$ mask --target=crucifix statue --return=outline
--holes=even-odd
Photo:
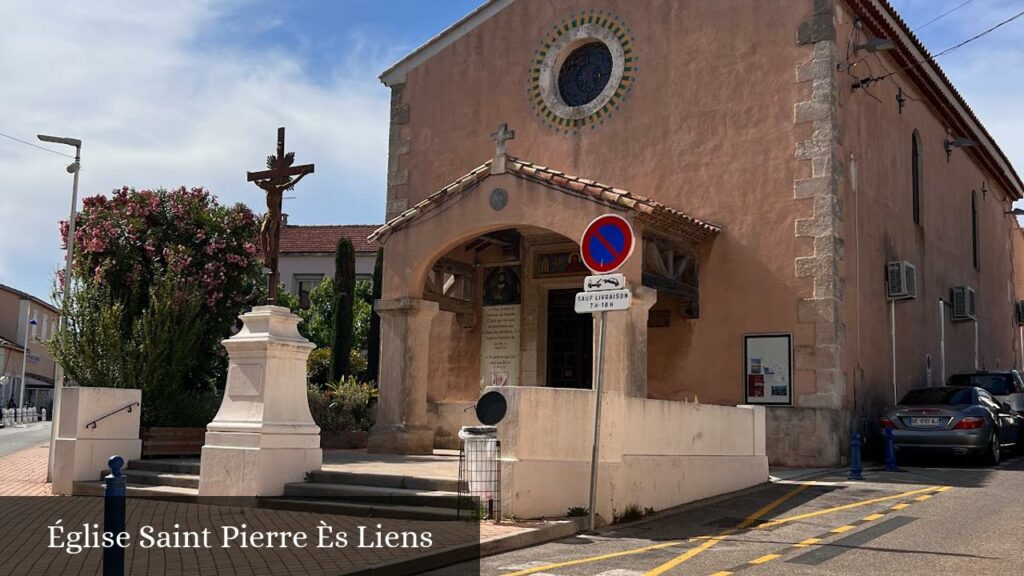
[[[294,152],[285,152],[285,127],[279,127],[277,139],[277,153],[267,157],[267,171],[247,172],[247,181],[252,182],[265,191],[267,199],[267,212],[263,220],[260,231],[260,239],[264,268],[269,271],[267,304],[274,305],[277,299],[279,282],[278,259],[280,234],[282,218],[282,207],[283,193],[291,189],[306,175],[314,172],[314,164],[294,166]]]

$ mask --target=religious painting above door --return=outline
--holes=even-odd
[[[577,134],[584,128],[594,129],[611,117],[632,89],[638,69],[631,31],[621,19],[604,10],[590,9],[571,15],[554,26],[549,34],[543,39],[530,64],[527,94],[536,116],[547,126],[566,134]]]
[[[534,267],[533,274],[534,278],[550,278],[570,276],[583,276],[589,273],[586,267],[581,260],[579,252],[575,247],[567,247],[554,250],[548,250],[537,252],[534,258]]]
[[[792,338],[790,334],[759,334],[744,336],[744,386],[745,404],[755,404],[792,405]]]

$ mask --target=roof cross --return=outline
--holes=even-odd
[[[496,143],[496,152],[492,163],[491,174],[500,174],[505,172],[505,163],[507,156],[507,141],[511,140],[515,138],[515,131],[508,129],[507,123],[502,123],[497,126],[497,131],[490,135],[490,140]]]

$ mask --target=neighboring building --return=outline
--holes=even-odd
[[[0,384],[0,397],[3,407],[7,407],[13,398],[15,405],[31,405],[52,410],[53,390],[56,365],[45,344],[59,328],[59,310],[40,299],[0,283],[0,376],[6,376],[7,385]],[[25,340],[27,334],[29,338],[28,353],[25,363],[25,393],[24,402],[19,396],[21,385]]]
[[[1013,313],[1011,237],[1018,224],[1006,214],[1024,187],[1007,158],[913,33],[886,0],[739,0],[728,2],[491,0],[381,75],[391,90],[387,223],[372,236],[385,245],[380,405],[371,450],[420,453],[430,445],[448,445],[484,386],[591,388],[595,327],[572,309],[584,272],[574,258],[584,226],[600,213],[618,213],[630,221],[640,240],[623,270],[634,293],[631,311],[610,314],[604,390],[619,397],[695,401],[707,404],[767,403],[766,451],[775,464],[832,465],[842,462],[852,428],[871,428],[882,408],[911,388],[941,383],[944,376],[965,368],[1010,368],[1021,351]],[[549,442],[588,452],[586,420],[520,423],[512,431],[537,430]],[[499,129],[497,152],[490,135],[501,122],[515,130],[515,140]],[[607,413],[607,426],[633,426]],[[683,432],[670,426],[661,431],[667,438]]]
[[[279,267],[281,281],[289,292],[298,296],[304,306],[308,305],[308,294],[328,276],[333,276],[335,269],[335,254],[337,245],[341,238],[348,238],[352,242],[356,255],[356,280],[371,280],[377,255],[378,245],[366,239],[380,225],[286,225],[281,229]]]

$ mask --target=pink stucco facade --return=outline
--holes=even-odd
[[[648,328],[644,317],[621,327],[635,337],[622,355],[624,388],[649,398],[719,404],[743,404],[746,373],[743,351],[744,335],[776,333],[792,335],[792,405],[767,408],[768,457],[781,464],[832,464],[841,462],[851,426],[870,420],[893,396],[892,342],[884,279],[886,261],[907,259],[917,267],[918,298],[896,303],[896,386],[899,393],[924,384],[926,355],[932,358],[934,383],[939,383],[939,297],[948,299],[951,286],[970,285],[977,291],[979,364],[991,368],[1013,366],[1017,353],[1012,308],[1011,235],[1016,223],[1003,213],[1021,190],[1014,174],[992,174],[994,147],[956,149],[947,163],[943,142],[950,124],[909,76],[899,75],[870,89],[881,102],[850,88],[851,76],[836,69],[857,14],[888,9],[877,1],[757,0],[726,2],[631,1],[565,2],[495,1],[381,77],[393,90],[387,216],[391,221],[496,154],[488,135],[502,122],[516,131],[509,155],[646,197],[722,229],[711,241],[685,244],[697,261],[699,316],[685,318],[675,297],[655,293],[649,306],[671,320]],[[468,241],[496,230],[516,229],[522,236],[523,293],[518,384],[545,387],[545,293],[579,285],[579,279],[535,279],[529,271],[537,247],[577,241],[589,219],[602,212],[634,213],[601,205],[502,173],[488,177],[442,208],[421,209],[385,236],[384,300],[424,299],[424,278],[440,258],[478,268],[474,281],[479,295],[484,267],[502,260],[495,248],[474,251]],[[537,55],[552,30],[594,10],[617,17],[635,60],[631,87],[604,121],[575,131],[552,129],[543,119],[530,92]],[[468,315],[439,311],[415,346],[427,346],[425,396],[434,438],[450,438],[459,417],[444,418],[445,404],[470,404],[480,392],[480,301]],[[973,366],[974,323],[952,323],[946,318],[946,373]],[[923,186],[920,226],[912,220],[910,149],[914,129],[922,142]],[[971,255],[971,191],[976,195],[981,263],[975,269]],[[639,287],[649,248],[641,246],[624,272]],[[498,186],[508,191],[508,206],[496,212],[486,194]],[[387,383],[381,374],[382,397],[404,394],[401,382]],[[898,87],[910,98],[901,113],[895,100]],[[660,232],[635,220],[641,238]]]

